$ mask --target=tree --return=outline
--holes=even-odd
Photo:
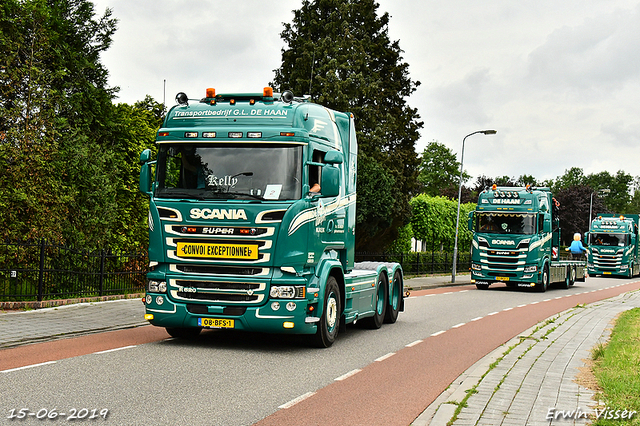
[[[293,22],[285,24],[281,36],[287,46],[282,51],[282,65],[275,72],[274,86],[280,90],[289,89],[298,94],[309,93],[313,100],[335,110],[352,112],[356,119],[357,138],[359,143],[358,194],[357,208],[360,212],[356,228],[356,248],[360,250],[379,251],[396,239],[399,227],[408,223],[410,215],[409,199],[417,192],[418,159],[415,150],[415,143],[419,137],[418,130],[422,127],[417,110],[409,107],[406,101],[420,83],[409,78],[408,64],[403,62],[398,41],[391,42],[388,33],[389,14],[377,15],[378,3],[373,0],[303,0],[301,8],[294,11]],[[375,178],[370,172],[377,167],[384,171],[383,181],[393,183],[376,189],[370,180]],[[394,200],[381,214],[366,207],[371,204],[382,205],[388,199]]]
[[[598,212],[607,213],[607,210],[602,201],[595,193],[593,196],[593,204],[591,205],[591,196],[595,191],[591,187],[584,185],[575,185],[560,190],[555,193],[556,200],[560,203],[559,214],[561,233],[561,240],[564,245],[569,245],[573,239],[574,233],[581,233],[582,235],[589,230],[590,224],[589,212],[591,207],[593,216]]]
[[[431,141],[425,148],[421,157],[420,170],[418,178],[423,187],[423,192],[431,196],[445,195],[445,191],[450,193],[452,188],[456,194],[456,199],[460,180],[460,163],[453,152],[443,144],[436,141]],[[463,172],[462,183],[466,182],[470,177],[469,173]]]

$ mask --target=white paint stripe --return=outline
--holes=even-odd
[[[308,392],[304,394],[282,405],[277,408],[281,409],[285,409],[289,408],[302,401],[314,395],[316,393],[314,392]]]
[[[547,299],[543,300],[543,302],[547,302],[551,300],[552,299]]]
[[[500,312],[495,311],[497,312],[492,312],[486,315],[490,316],[498,314]]]
[[[527,306],[526,304],[520,304],[522,305],[518,305],[517,308],[519,308]]]
[[[429,294],[425,296],[428,296],[426,297],[436,296],[436,294]]]
[[[394,353],[389,353],[385,355],[376,359],[376,360],[374,361],[379,362],[391,357],[392,356],[396,354]]]
[[[431,334],[431,337],[434,337],[442,334],[446,332],[445,330],[441,330],[441,331]]]
[[[510,307],[511,308],[506,308],[502,310],[504,311],[508,311],[514,309]]]
[[[468,290],[462,290],[457,293],[462,293],[470,291]]]
[[[120,350],[132,348],[136,347],[138,345],[132,345],[128,346],[117,348],[101,351],[95,352],[92,354],[101,354],[118,351]]]
[[[341,381],[346,379],[356,374],[362,370],[359,369],[355,369],[333,380],[337,381]]]
[[[452,328],[458,328],[466,324],[467,323],[462,322],[464,323],[460,323],[458,324],[453,326]]]
[[[533,301],[535,302],[531,302],[530,305],[534,305],[540,303],[537,301]]]
[[[443,295],[453,294],[455,292],[446,292],[444,293],[441,294]]]
[[[411,347],[423,342],[423,340],[417,340],[409,344],[405,345],[405,347]]]
[[[477,317],[471,320],[472,321],[477,321],[483,318],[484,317]]]
[[[46,362],[20,367],[0,371],[0,372],[5,373],[21,370],[35,367],[47,365],[52,364],[54,364],[58,361],[50,361]]]

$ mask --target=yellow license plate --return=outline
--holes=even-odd
[[[606,271],[602,273],[604,274],[603,275],[611,274],[611,272]]]
[[[198,326],[206,328],[234,328],[235,322],[233,319],[208,318],[207,318],[198,318]]]
[[[496,280],[499,281],[509,281],[509,277],[496,277]]]
[[[258,246],[254,244],[238,244],[208,243],[178,242],[176,253],[178,257],[191,258],[208,258],[231,259],[258,260]]]

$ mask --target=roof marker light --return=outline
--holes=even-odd
[[[164,137],[169,136],[169,132],[159,132],[158,135],[160,137]]]
[[[295,136],[295,133],[293,132],[282,132],[281,131],[280,136]]]
[[[247,132],[247,137],[250,138],[261,138],[262,136],[262,132]]]
[[[264,87],[263,92],[263,97],[273,97],[273,88],[269,87]]]
[[[228,135],[229,138],[242,138],[243,134],[242,132],[229,132]]]
[[[203,138],[215,138],[216,136],[216,132],[203,132],[202,135]]]
[[[184,137],[187,138],[197,138],[198,136],[198,132],[185,132]]]
[[[217,95],[216,94],[215,88],[207,88],[206,91],[206,97],[209,98],[213,98]]]

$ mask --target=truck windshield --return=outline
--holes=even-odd
[[[623,247],[628,245],[628,234],[600,233],[589,233],[589,245],[606,246],[618,246]]]
[[[536,233],[536,215],[531,213],[512,213],[490,212],[476,212],[476,231],[499,234],[524,234],[528,235]]]
[[[225,145],[204,145],[177,143],[175,144],[159,144],[157,167],[157,185],[156,196],[168,198],[217,199],[232,199],[287,200],[300,199],[302,190],[302,146],[280,145],[231,144]]]

